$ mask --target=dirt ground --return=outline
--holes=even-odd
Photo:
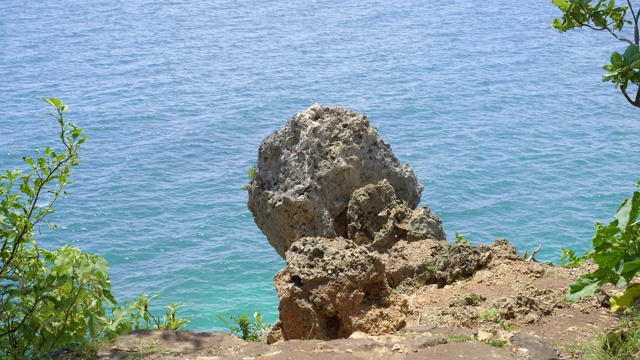
[[[594,297],[583,298],[575,303],[568,303],[563,300],[571,282],[581,274],[595,270],[596,266],[588,263],[577,269],[550,266],[534,262],[527,262],[522,258],[505,255],[493,260],[488,267],[477,272],[472,278],[441,288],[434,286],[424,286],[409,294],[412,306],[416,313],[413,321],[417,324],[427,324],[478,329],[480,340],[491,335],[506,339],[515,333],[534,335],[553,345],[559,352],[561,357],[567,357],[571,345],[592,339],[615,326],[620,318],[610,312],[608,299],[613,290],[609,288]]]
[[[243,341],[227,333],[196,333],[188,331],[140,331],[121,337],[98,353],[100,359],[185,359],[200,360],[265,358],[286,359],[505,359],[580,358],[580,354],[573,351],[571,345],[593,338],[616,325],[618,318],[609,312],[606,293],[571,304],[562,301],[571,281],[584,272],[593,270],[593,265],[585,264],[580,270],[555,267],[527,261],[506,251],[495,255],[488,267],[477,272],[473,277],[439,288],[435,285],[404,286],[395,290],[407,296],[413,313],[407,321],[407,328],[395,334],[377,336],[355,333],[350,338],[330,341],[300,340],[281,342],[272,345]],[[542,338],[541,350],[532,348],[522,343],[532,339],[533,343]]]

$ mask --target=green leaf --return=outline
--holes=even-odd
[[[554,18],[554,19],[550,27],[552,27],[559,30],[561,33],[563,30],[563,24],[562,20],[558,19],[559,18]]]
[[[627,283],[631,281],[640,270],[640,255],[636,254],[635,255],[636,259],[629,261],[625,261],[623,265],[622,272],[621,270],[620,275],[624,278]]]
[[[96,262],[95,260],[95,265],[99,272],[106,276],[108,275],[109,265],[106,259],[105,259],[101,257],[97,257]]]
[[[618,222],[618,228],[622,231],[626,231],[627,225],[631,222],[635,222],[638,216],[640,209],[640,192],[635,192],[632,199],[625,199],[622,204],[617,211],[614,217]]]
[[[629,45],[625,51],[624,55],[623,56],[626,61],[624,61],[628,64],[629,64],[632,62],[630,61],[634,55],[638,54],[639,50],[638,49],[638,45]]]
[[[89,311],[84,313],[86,324],[89,332],[92,338],[97,338],[106,327],[107,326],[107,322],[105,318],[101,316],[96,315],[93,311]]]
[[[569,8],[569,3],[565,0],[552,0],[552,3],[560,8],[563,12],[568,10]]]
[[[607,23],[605,19],[602,15],[601,13],[595,13],[592,15],[592,19],[595,24],[599,27],[604,27],[608,24]]]
[[[592,274],[585,274],[574,281],[570,286],[570,292],[564,298],[565,301],[571,302],[575,302],[580,298],[584,296],[594,296],[596,292],[600,289],[601,285],[600,280],[595,278]]]
[[[630,307],[634,305],[637,300],[640,299],[640,284],[635,283],[631,285],[626,288],[624,292],[615,294],[610,298],[610,308],[611,312],[616,312],[619,310],[623,310]]]
[[[42,100],[51,105],[57,108],[61,108],[63,105],[63,101],[55,98],[42,98]]]
[[[611,62],[614,67],[614,68],[618,69],[622,67],[624,67],[625,63],[624,64],[623,58],[621,54],[617,52],[613,52],[611,56]]]
[[[7,218],[1,214],[0,215],[0,233],[4,236],[6,237],[6,234],[10,232],[11,232],[12,228],[11,226],[7,225],[6,220]]]
[[[34,162],[33,158],[27,157],[23,157],[23,161],[32,167],[34,166]]]

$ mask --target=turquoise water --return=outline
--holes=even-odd
[[[624,45],[603,34],[581,31],[563,35],[547,28],[557,11],[550,2],[518,2],[507,0],[426,2],[340,1],[206,1],[36,1],[2,0],[0,12],[0,168],[20,168],[22,155],[56,141],[55,126],[41,113],[46,110],[39,97],[62,97],[71,108],[69,115],[90,137],[68,199],[59,203],[53,220],[63,226],[60,230],[41,229],[40,242],[52,247],[69,242],[109,259],[114,292],[122,301],[142,292],[163,294],[157,303],[185,302],[184,316],[194,317],[190,330],[224,329],[216,314],[261,311],[269,322],[277,317],[277,297],[271,278],[284,264],[255,225],[240,187],[246,182],[247,170],[256,161],[259,142],[313,102],[350,108],[367,115],[403,163],[409,162],[426,188],[422,199],[441,217],[450,240],[459,231],[475,243],[491,243],[495,237],[508,237],[522,252],[543,244],[540,260],[557,261],[561,247],[588,248],[596,221],[609,221],[623,198],[629,195],[640,175],[639,150],[640,111],[629,106],[613,85],[601,82],[600,76],[612,50],[623,51]]]

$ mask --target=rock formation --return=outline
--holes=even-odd
[[[408,310],[407,303],[388,286],[385,275],[385,267],[379,255],[349,240],[340,237],[332,239],[307,237],[300,240],[292,245],[286,255],[287,266],[275,276],[276,288],[281,299],[279,308],[283,334],[286,339],[304,339],[309,338],[326,339],[347,338],[355,331],[362,331],[368,333],[391,333],[405,326],[404,318]]]
[[[403,327],[409,310],[406,297],[393,289],[411,282],[444,285],[471,275],[489,262],[492,252],[487,246],[450,245],[446,240],[440,219],[425,206],[416,210],[423,187],[408,166],[402,166],[389,147],[369,124],[367,117],[338,107],[330,108],[315,104],[305,111],[296,114],[285,126],[263,141],[259,150],[258,167],[254,178],[248,185],[250,209],[258,226],[278,253],[286,260],[287,266],[274,277],[280,301],[280,317],[271,334],[271,340],[308,338],[325,339],[345,338],[358,331],[376,335],[393,332]]]
[[[418,205],[423,187],[418,181],[411,168],[401,165],[392,152],[390,146],[379,137],[376,128],[369,126],[368,117],[338,107],[330,108],[315,104],[307,110],[297,114],[282,128],[263,141],[259,148],[258,167],[254,179],[247,187],[249,194],[248,205],[254,216],[255,222],[282,258],[293,242],[305,236],[332,238],[348,236],[346,212],[349,200],[353,192],[362,187],[386,179],[394,189],[397,197],[413,209]]]
[[[376,184],[369,184],[353,192],[350,198],[347,209],[348,231],[348,238],[359,244],[369,244],[378,251],[386,251],[399,240],[415,241],[430,238],[437,240],[445,240],[445,236],[440,219],[431,212],[426,206],[414,211],[406,205],[399,203],[393,188],[386,179]]]

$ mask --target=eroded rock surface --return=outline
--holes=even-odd
[[[260,147],[256,175],[247,188],[249,192],[249,207],[258,226],[288,265],[274,277],[280,301],[280,317],[269,336],[269,341],[315,338],[324,339],[346,338],[357,331],[375,335],[392,333],[404,326],[410,314],[407,297],[397,288],[410,283],[446,285],[471,275],[490,261],[492,254],[488,247],[454,246],[447,242],[441,221],[426,205],[416,210],[423,188],[410,168],[401,164],[365,116],[340,108],[329,108],[315,104],[305,111],[296,114],[285,126],[263,141]]]
[[[304,237],[318,237],[331,238],[348,236],[347,206],[353,191],[369,184],[375,184],[384,179],[392,186],[398,199],[405,202],[412,209],[418,205],[423,187],[418,181],[411,168],[401,164],[392,152],[390,146],[379,137],[376,128],[370,126],[367,117],[339,107],[330,108],[315,104],[308,109],[294,115],[286,125],[263,141],[259,148],[258,167],[254,178],[247,187],[249,194],[249,208],[252,212],[256,223],[282,258],[293,242]]]
[[[407,301],[391,291],[385,277],[384,265],[379,255],[347,239],[339,237],[334,239],[318,238],[304,238],[293,244],[286,254],[287,266],[275,276],[276,288],[280,298],[280,316],[282,336],[286,339],[327,339],[346,338],[356,330],[374,334],[391,333],[403,327],[408,310]]]
[[[386,276],[391,287],[396,288],[408,280],[414,285],[438,284],[440,286],[444,286],[473,275],[477,270],[482,268],[490,262],[492,255],[491,249],[486,245],[475,246],[463,245],[452,245],[446,242],[427,239],[419,242],[412,242],[402,241],[391,248],[384,258],[386,266]]]
[[[348,232],[348,238],[359,244],[370,244],[376,251],[385,252],[400,240],[415,241],[428,239],[441,240],[446,239],[440,219],[426,206],[414,211],[406,205],[398,201],[393,188],[385,179],[376,184],[370,184],[353,192],[347,208]]]

